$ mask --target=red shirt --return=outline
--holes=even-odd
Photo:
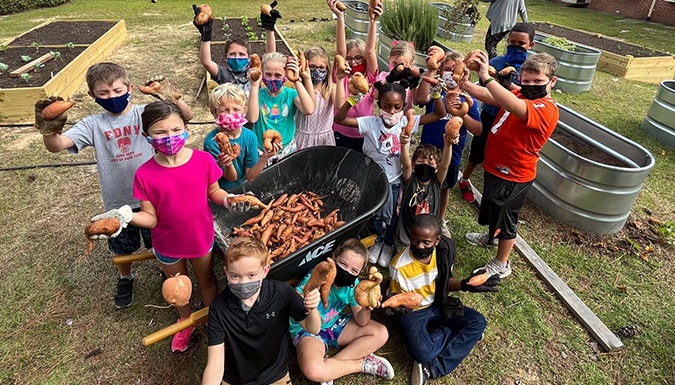
[[[484,170],[502,179],[522,183],[534,180],[536,176],[536,166],[539,159],[539,152],[551,135],[557,124],[559,117],[559,110],[554,100],[548,97],[532,100],[527,100],[517,91],[512,91],[518,98],[525,101],[528,113],[527,122],[501,108],[488,136],[483,166]]]

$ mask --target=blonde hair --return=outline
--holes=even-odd
[[[272,62],[278,62],[282,64],[283,65],[285,65],[287,61],[287,56],[282,54],[278,52],[268,52],[263,55],[262,60],[262,64],[263,70],[267,63]]]
[[[410,42],[404,41],[396,41],[392,47],[390,51],[389,58],[399,57],[409,56],[411,61],[410,64],[414,63],[415,56],[415,52]]]
[[[352,49],[355,48],[359,49],[364,55],[366,54],[365,50],[366,48],[366,44],[363,40],[359,39],[351,39],[346,42],[346,48],[347,52]]]
[[[326,101],[329,97],[332,86],[332,77],[330,76],[331,72],[330,59],[327,53],[324,48],[318,46],[314,46],[307,49],[304,54],[308,62],[313,58],[317,57],[325,60],[325,62],[327,69],[327,75],[322,83],[321,90],[321,95]]]
[[[128,87],[131,83],[123,67],[118,64],[110,62],[102,62],[97,64],[96,64],[89,67],[86,74],[86,80],[89,90],[93,92],[93,89],[97,81],[102,81],[111,86],[115,81],[120,80]]]
[[[241,258],[250,257],[256,258],[260,260],[261,266],[267,265],[268,253],[268,249],[262,242],[255,238],[251,237],[238,237],[230,244],[225,254],[225,265],[227,266],[231,263],[240,260]]]
[[[521,67],[521,73],[525,71],[533,72],[543,74],[551,79],[556,75],[558,68],[558,64],[553,56],[547,53],[538,53],[528,57]]]
[[[245,109],[247,102],[246,95],[242,89],[235,85],[231,83],[225,83],[219,85],[212,90],[209,99],[209,106],[211,113],[215,117],[219,116],[217,112],[220,105],[220,100],[225,99],[233,100],[241,104]]]

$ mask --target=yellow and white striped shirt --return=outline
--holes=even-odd
[[[418,261],[411,256],[409,247],[405,249],[392,260],[389,266],[391,281],[390,291],[394,293],[413,292],[421,294],[424,298],[417,310],[425,308],[432,304],[434,300],[435,286],[435,281],[438,275],[436,255],[436,250],[433,251],[430,262],[426,265]]]

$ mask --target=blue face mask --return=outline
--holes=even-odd
[[[505,58],[506,64],[510,65],[519,70],[521,66],[527,58],[527,50],[518,45],[508,45],[506,51]]]
[[[322,83],[324,81],[327,76],[327,70],[314,69],[310,69],[310,73],[312,82],[314,84]]]
[[[263,81],[269,92],[274,93],[275,93],[281,89],[286,81],[285,75],[283,79],[270,79],[263,77],[262,81]]]
[[[230,69],[234,72],[241,72],[245,71],[248,67],[250,62],[248,58],[227,58],[227,63]]]
[[[111,113],[116,114],[120,113],[125,110],[128,105],[130,96],[129,91],[125,94],[120,96],[104,99],[96,97],[95,102],[105,109]]]

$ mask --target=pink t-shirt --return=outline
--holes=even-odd
[[[349,110],[347,117],[351,117],[355,118],[365,116],[372,116],[374,111],[374,102],[375,100],[373,94],[374,88],[371,86],[376,82],[377,76],[377,72],[371,74],[366,68],[366,77],[371,87],[369,93],[356,105]],[[350,127],[334,123],[333,124],[333,130],[338,132],[348,137],[355,138],[362,138],[357,127]],[[343,82],[345,88],[346,96],[349,97],[348,84],[348,78],[344,77]],[[335,105],[334,116],[341,106]],[[333,81],[337,83],[337,78],[334,71],[333,76]]]
[[[223,172],[209,153],[194,149],[191,158],[183,165],[176,167],[166,167],[159,164],[152,158],[138,168],[135,174],[133,188],[134,197],[142,201],[150,201],[155,208],[158,222],[155,228],[151,230],[153,248],[161,255],[174,258],[196,258],[207,254],[211,248],[214,238],[213,216],[208,204],[207,194],[208,186],[218,181]]]

